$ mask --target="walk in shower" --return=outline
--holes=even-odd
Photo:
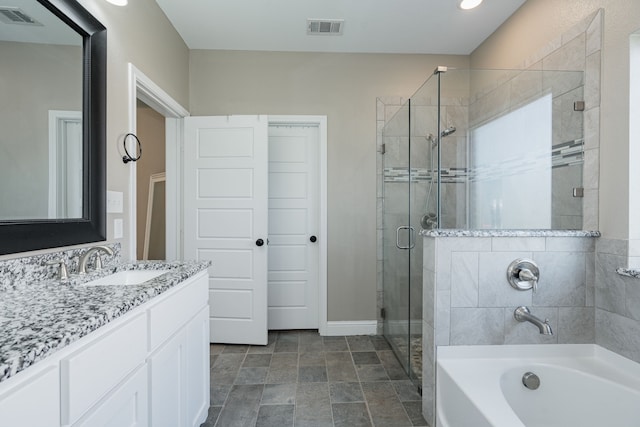
[[[383,326],[384,334],[411,379],[420,385],[422,366],[422,291],[423,275],[421,230],[437,228],[454,229],[581,229],[583,209],[582,179],[584,158],[583,123],[584,97],[584,73],[580,71],[516,70],[467,70],[438,67],[417,92],[386,119],[382,132],[382,272]]]

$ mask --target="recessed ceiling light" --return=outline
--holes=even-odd
[[[121,6],[125,6],[128,4],[128,0],[105,0],[108,2],[114,5]]]
[[[482,3],[483,0],[460,0],[459,5],[460,8],[465,10],[472,9],[478,6]]]

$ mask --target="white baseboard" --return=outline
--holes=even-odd
[[[326,327],[321,335],[328,336],[335,336],[366,335],[377,335],[377,320],[370,320],[368,321],[327,321]]]

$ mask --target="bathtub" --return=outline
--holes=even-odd
[[[596,345],[508,345],[504,346],[460,346],[438,347],[437,355],[436,408],[436,427],[605,427],[640,427],[640,364],[627,359]],[[540,378],[540,387],[534,391],[523,386],[522,377],[526,372],[532,372]]]

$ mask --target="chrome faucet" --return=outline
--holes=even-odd
[[[112,249],[106,246],[96,246],[90,248],[79,257],[78,274],[87,274],[87,265],[90,258],[96,253],[95,270],[102,270],[102,262],[98,253],[100,251],[105,253],[111,256],[114,254]]]
[[[529,309],[525,306],[519,306],[514,312],[514,317],[517,321],[522,322],[528,321],[533,324],[539,328],[540,334],[547,335],[553,335],[551,327],[549,324],[549,319],[545,319],[544,321],[537,317],[531,314]]]

